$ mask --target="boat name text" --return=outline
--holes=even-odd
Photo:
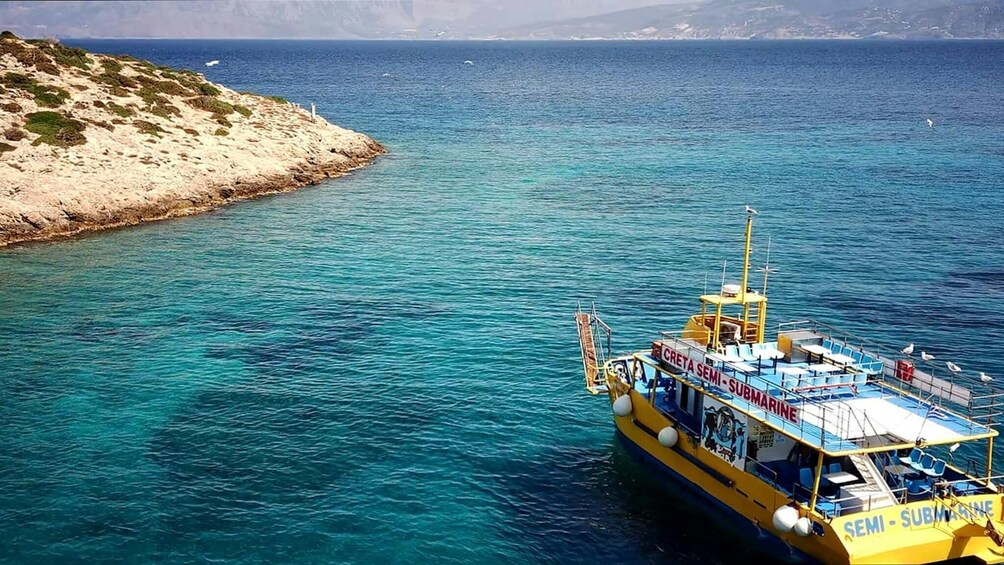
[[[891,527],[912,528],[932,525],[938,523],[948,523],[954,521],[964,521],[968,522],[992,519],[994,512],[993,500],[986,500],[959,504],[953,507],[939,505],[916,507],[901,510],[898,514],[898,521],[895,514],[883,514],[849,520],[843,524],[843,529],[846,534],[854,538],[858,538],[884,532]]]
[[[763,391],[730,376],[699,360],[695,360],[680,352],[656,340],[652,347],[652,356],[656,359],[673,367],[691,374],[702,380],[750,403],[770,413],[778,416],[792,423],[799,423],[798,408],[774,397]]]

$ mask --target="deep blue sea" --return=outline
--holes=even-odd
[[[471,42],[79,41],[70,44],[194,69],[231,88],[284,96],[384,143],[390,153],[365,170],[294,193],[242,203],[203,215],[0,252],[0,562],[319,563],[513,562],[730,563],[758,559],[752,543],[731,537],[705,509],[667,490],[617,444],[606,400],[585,394],[572,313],[592,301],[614,329],[615,350],[645,349],[658,330],[678,330],[697,306],[696,295],[720,283],[723,259],[731,281],[738,278],[745,204],[756,207],[754,264],[762,265],[770,237],[772,322],[813,317],[898,347],[910,342],[942,359],[1004,378],[1004,42]]]

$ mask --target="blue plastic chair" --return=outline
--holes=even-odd
[[[952,484],[952,491],[958,496],[964,496],[977,494],[981,487],[969,482],[957,482]]]
[[[899,457],[900,462],[905,465],[913,467],[915,463],[919,463],[924,454],[924,452],[920,449],[915,447],[911,450],[910,454],[904,457],[903,456]]]
[[[926,468],[923,469],[923,472],[930,477],[939,477],[943,476],[946,466],[946,462],[941,459],[936,459],[933,464],[933,468],[930,469]]]
[[[814,481],[814,477],[811,468],[801,468],[799,473],[799,483],[806,487],[811,491]]]
[[[840,463],[835,462],[829,464],[829,468],[828,472],[831,473],[836,473],[842,471],[842,467],[841,467]]]
[[[851,356],[853,360],[854,358],[855,363],[861,363],[863,358],[863,356],[861,352],[856,350],[851,352]]]
[[[931,484],[928,479],[907,479],[907,494],[910,496],[915,496],[928,494],[932,492]]]
[[[733,362],[742,360],[738,353],[738,348],[733,345],[727,345],[725,348],[725,357],[727,361],[731,361]]]
[[[925,472],[925,473],[929,470],[933,470],[934,460],[935,459],[932,454],[925,453],[919,462],[911,463],[911,467],[918,471]]]
[[[832,351],[834,343],[829,339],[824,339],[821,346]]]
[[[827,516],[840,516],[841,511],[841,507],[839,503],[834,501],[828,500],[824,498],[817,498],[816,510]]]
[[[758,359],[754,354],[750,345],[748,344],[742,344],[738,346],[738,354],[740,358],[744,361],[755,361]]]

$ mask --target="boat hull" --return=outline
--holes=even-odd
[[[630,454],[672,481],[666,485],[681,485],[699,500],[714,507],[716,519],[720,516],[735,524],[739,530],[754,534],[763,551],[778,559],[815,563],[868,565],[888,563],[937,563],[948,559],[968,557],[987,563],[1004,563],[1004,548],[996,546],[977,524],[970,524],[956,515],[947,523],[939,517],[941,512],[933,501],[920,501],[826,520],[814,514],[810,517],[821,532],[801,538],[792,532],[781,533],[774,529],[772,520],[775,509],[790,503],[789,497],[758,478],[732,466],[703,449],[694,437],[680,432],[677,445],[672,448],[663,447],[657,439],[658,431],[672,423],[656,410],[636,391],[630,391],[633,409],[631,415],[614,417],[618,437]],[[1000,494],[959,498],[960,503],[986,509],[999,529],[1003,502]]]
[[[755,541],[758,552],[788,563],[815,564],[820,562],[809,555],[791,546],[768,529],[761,527],[705,491],[700,486],[689,480],[647,452],[636,444],[618,428],[616,435],[627,453],[660,476],[671,479],[672,484],[660,483],[672,494],[679,494],[680,490],[672,489],[671,486],[682,486],[687,495],[696,502],[707,504],[714,510],[706,513],[711,517],[713,511],[716,522],[710,525],[715,528],[723,528],[719,520],[727,521],[729,534],[733,535],[738,539],[748,538]]]

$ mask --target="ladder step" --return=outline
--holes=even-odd
[[[580,312],[576,312],[576,320],[580,345],[580,349],[583,360],[585,382],[586,388],[595,393],[600,390],[599,373],[599,367],[597,366],[596,355],[590,316],[588,313]]]

